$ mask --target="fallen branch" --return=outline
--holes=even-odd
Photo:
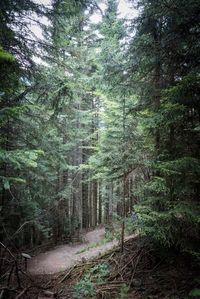
[[[74,267],[70,269],[59,282],[59,284],[64,282],[68,277],[70,277],[71,274],[74,269]]]
[[[2,290],[0,294],[0,299],[2,299],[4,294],[4,290]]]
[[[12,264],[13,270],[12,268],[9,275],[8,284],[9,284],[10,279],[14,269],[15,267],[15,272],[17,279],[18,287],[21,288],[21,284],[19,276],[19,271],[17,259],[15,257],[9,249],[10,248],[8,248],[1,242],[0,241],[0,246],[4,248],[5,252],[6,250],[12,258],[14,263],[14,267]]]
[[[15,298],[15,299],[19,299],[21,297],[27,292],[30,287],[28,287],[24,289],[21,291],[22,292],[18,294]]]
[[[13,259],[14,260],[16,260],[15,256],[13,255],[9,249],[10,248],[8,248],[1,242],[0,241],[0,246],[4,248],[9,254]]]

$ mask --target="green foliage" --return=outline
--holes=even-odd
[[[98,242],[94,243],[90,244],[92,245],[87,246],[81,250],[76,253],[77,254],[79,254],[87,251],[91,249],[91,248],[95,248],[106,244],[107,243],[112,241],[116,239],[119,240],[120,238],[119,232],[111,233],[113,232],[106,231],[106,235],[105,238]]]
[[[7,190],[9,190],[11,185],[14,184],[23,184],[27,182],[23,179],[18,177],[0,177],[1,181],[2,179],[4,189]]]
[[[189,294],[189,298],[198,298],[200,295],[200,289],[199,288],[195,288],[191,290]]]
[[[132,217],[127,217],[125,220],[125,230],[127,234],[132,234],[137,231],[138,227],[138,220],[133,221]],[[120,240],[120,235],[119,238]]]
[[[124,299],[128,298],[128,294],[130,287],[125,284],[121,287],[118,299]]]
[[[87,172],[86,159],[95,148],[94,143],[96,136],[93,123],[96,116],[95,108],[91,106],[98,101],[93,96],[89,78],[93,68],[94,58],[90,57],[91,49],[85,41],[89,38],[91,44],[96,37],[94,33],[91,39],[90,33],[80,28],[89,21],[84,12],[89,8],[89,15],[96,9],[93,1],[53,1],[52,7],[36,4],[33,0],[22,1],[17,5],[3,0],[1,4],[0,23],[0,128],[1,135],[0,144],[1,214],[0,232],[7,241],[3,227],[8,222],[7,232],[12,232],[25,222],[35,220],[29,233],[27,229],[20,233],[19,244],[31,245],[40,243],[43,237],[52,238],[56,241],[70,235],[79,228],[82,216],[79,210],[79,204],[80,196],[77,191],[82,185],[81,179],[84,175],[86,180],[91,175]],[[48,26],[42,24],[44,18],[41,18],[41,28],[45,37],[39,43],[32,34],[28,23],[32,14],[38,26],[40,26],[40,17],[45,16]],[[35,61],[37,56],[43,60],[42,65],[36,65]],[[84,161],[82,161],[81,151],[85,152]],[[80,164],[84,165],[81,170]]]
[[[99,263],[101,264],[98,264],[93,267],[86,272],[81,280],[75,285],[74,290],[74,298],[80,299],[83,298],[88,298],[93,297],[96,295],[95,288],[96,283],[97,285],[102,283],[106,281],[105,280],[109,273],[109,268],[108,264],[104,263]]]
[[[93,297],[97,294],[96,293],[94,290],[94,284],[90,281],[89,277],[85,276],[80,282],[76,284],[74,294],[74,298],[79,299],[91,297]]]
[[[9,53],[6,51],[5,52],[1,46],[0,48],[0,63],[7,61],[13,62],[15,60],[14,56]]]
[[[140,8],[140,15],[136,21],[136,32],[128,48],[129,59],[128,63],[131,67],[127,72],[132,81],[136,80],[136,84],[129,82],[135,89],[138,101],[135,110],[139,112],[139,126],[142,130],[143,145],[146,150],[146,157],[144,161],[144,168],[149,174],[146,178],[141,176],[136,193],[140,200],[140,204],[134,207],[138,217],[138,225],[141,233],[149,236],[163,247],[175,247],[181,251],[185,251],[199,258],[199,217],[200,213],[199,204],[199,174],[200,158],[198,149],[200,137],[198,129],[199,123],[199,75],[195,63],[198,64],[197,52],[199,48],[197,34],[197,13],[195,10],[197,6],[197,1],[193,1],[191,6],[176,0],[176,10],[171,9],[163,1],[153,2],[143,1],[138,4]],[[196,12],[191,18],[191,10]],[[194,32],[192,40],[190,31]]]
[[[31,167],[36,168],[37,166],[37,162],[36,162],[39,156],[40,155],[45,153],[41,150],[16,150],[14,151],[0,151],[0,163],[3,163],[12,164],[14,169],[21,169],[24,167]]]
[[[95,1],[54,1],[50,9],[31,1],[21,1],[17,4],[3,0],[1,4],[0,23],[0,143],[1,217],[2,221],[0,230],[3,234],[3,223],[11,223],[8,230],[12,231],[28,220],[36,219],[35,228],[38,236],[43,232],[48,237],[61,238],[79,228],[81,224],[93,226],[94,219],[98,210],[88,199],[99,196],[99,201],[104,208],[105,221],[109,223],[116,209],[119,217],[123,215],[122,197],[130,211],[135,201],[140,203],[134,207],[138,218],[137,225],[141,233],[149,236],[162,246],[177,248],[199,258],[200,224],[199,216],[200,170],[199,79],[199,0],[190,2],[177,0],[173,5],[167,1],[135,1],[139,9],[139,16],[132,22],[118,17],[117,1],[106,1],[106,9],[102,13],[102,20],[96,25],[91,23],[90,17],[98,7]],[[44,41],[38,44],[32,36],[27,23],[31,14],[48,18],[48,26],[43,25]],[[91,295],[93,291],[92,281],[87,277],[87,293]],[[37,56],[42,56],[43,64],[36,66],[32,59]],[[131,231],[136,226],[130,222],[126,224]],[[97,194],[90,197],[89,191]],[[91,219],[87,224],[88,212]],[[98,190],[93,190],[98,183]]]
[[[138,225],[142,233],[149,235],[155,240],[167,247],[173,246],[182,250],[190,252],[191,248],[198,249],[198,243],[196,243],[198,239],[198,233],[195,231],[198,230],[199,222],[200,206],[195,205],[195,206],[191,203],[185,202],[171,203],[165,199],[166,197],[158,199],[158,197],[154,198],[153,197],[147,201],[142,204],[134,207],[137,213],[139,218]]]
[[[105,239],[104,239],[98,242],[92,244],[88,246],[87,246],[81,250],[76,253],[77,254],[79,254],[87,251],[93,248],[94,248],[104,245],[108,242],[111,241],[107,239],[107,238]]]

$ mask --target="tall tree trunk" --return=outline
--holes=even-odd
[[[101,184],[102,183],[98,182],[98,224],[101,224],[102,222],[102,197],[101,188]]]
[[[97,225],[97,182],[95,179],[93,182],[93,227],[96,227]]]
[[[126,180],[125,169],[125,165],[124,165],[123,182],[123,198],[122,196],[123,213],[121,235],[121,252],[123,252],[124,248],[124,243],[125,225],[126,207]],[[125,145],[126,139],[125,133],[126,125],[126,110],[125,112],[126,106],[126,101],[124,96],[123,105],[123,133],[124,153],[126,150],[126,143]],[[126,163],[126,161],[123,162]]]
[[[89,223],[88,206],[88,183],[84,182],[85,178],[86,180],[86,174],[83,174],[82,179],[83,180],[82,183],[82,205],[83,203],[82,212],[82,224],[83,228],[87,228],[86,229],[89,227]]]
[[[121,252],[125,251],[124,250],[124,243],[125,227],[125,222],[126,206],[126,179],[125,174],[124,172],[123,181],[123,196],[122,200],[123,204],[123,214],[122,218],[123,216],[122,223],[121,238]]]

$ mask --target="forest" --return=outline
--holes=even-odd
[[[0,0],[0,299],[90,298],[121,299],[200,299],[200,74],[200,0]],[[49,256],[48,265],[43,265],[45,254]],[[66,265],[59,260],[61,255],[65,256]],[[60,250],[60,256],[54,254],[56,249]]]

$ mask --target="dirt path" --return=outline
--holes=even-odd
[[[117,240],[112,241],[102,245],[96,246],[98,247],[91,248],[81,253],[80,252],[89,246],[98,242],[104,239],[105,233],[105,228],[99,228],[87,233],[85,237],[87,243],[79,245],[62,245],[56,247],[50,251],[40,254],[32,259],[28,265],[28,269],[29,273],[34,274],[51,274],[65,270],[83,259],[90,259],[97,256],[102,253],[103,253],[112,248],[118,244]]]

